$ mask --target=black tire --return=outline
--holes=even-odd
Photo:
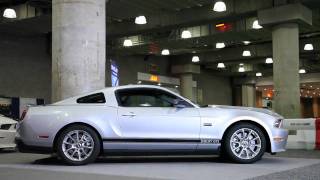
[[[231,161],[237,163],[246,164],[253,163],[261,159],[264,154],[266,150],[266,139],[264,134],[260,128],[255,125],[248,123],[238,123],[231,127],[226,133],[222,143],[221,156],[221,158],[226,158]],[[253,130],[260,137],[261,147],[259,152],[253,157],[249,159],[246,159],[238,157],[233,151],[230,142],[233,135],[235,133],[239,130],[244,129],[242,128]],[[246,152],[244,153],[239,153],[242,154],[246,154],[248,153]],[[241,146],[240,142],[238,145]],[[250,154],[250,150],[249,152],[248,154]],[[252,152],[251,150],[251,154],[253,154]],[[241,148],[243,147],[238,148],[241,149]]]
[[[67,164],[70,165],[83,165],[94,162],[100,153],[100,151],[101,143],[97,133],[91,128],[83,125],[73,125],[62,131],[57,140],[57,146],[56,148],[58,156]],[[77,131],[79,131],[88,133],[91,137],[94,143],[90,156],[82,160],[76,161],[69,158],[67,156],[63,151],[63,141],[64,139],[67,135],[68,133],[79,130]]]

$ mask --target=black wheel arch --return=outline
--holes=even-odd
[[[74,122],[69,124],[68,124],[61,128],[56,134],[54,138],[53,145],[53,151],[56,152],[57,152],[57,142],[58,138],[62,132],[66,129],[75,125],[80,125],[85,126],[89,128],[90,128],[95,131],[99,138],[100,144],[100,149],[101,151],[99,152],[103,152],[103,143],[102,138],[100,134],[97,130],[97,129],[90,125],[86,123],[80,122]]]
[[[271,149],[271,141],[269,135],[264,127],[260,124],[256,122],[249,120],[242,120],[235,122],[228,127],[225,131],[222,138],[222,144],[226,135],[229,130],[230,129],[234,126],[241,123],[247,123],[257,126],[263,133],[265,137],[266,141],[266,152],[270,153],[272,152]]]

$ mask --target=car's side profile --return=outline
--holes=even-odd
[[[18,142],[21,152],[56,152],[67,164],[80,165],[92,162],[100,155],[104,154],[109,155],[117,154],[146,153],[152,154],[157,153],[167,154],[171,153],[210,154],[217,154],[239,163],[251,163],[260,159],[265,152],[274,153],[285,150],[288,132],[282,128],[282,117],[277,114],[267,110],[251,108],[224,106],[216,106],[200,107],[181,96],[162,87],[142,85],[130,85],[108,88],[68,99],[46,106],[30,107],[27,112],[23,114],[22,120],[18,126],[19,137]]]

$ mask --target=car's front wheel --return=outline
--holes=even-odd
[[[226,155],[228,158],[234,162],[241,163],[252,163],[257,161],[261,159],[266,149],[266,139],[264,134],[260,128],[252,124],[248,123],[239,123],[230,128],[226,133],[223,142],[222,154]]]
[[[70,127],[69,127],[64,130],[63,131],[58,138],[57,143],[57,152],[60,158],[65,162],[70,165],[82,165],[87,164],[92,162],[96,159],[100,152],[100,143],[99,138],[96,132],[92,129],[86,126],[80,125],[75,125]]]

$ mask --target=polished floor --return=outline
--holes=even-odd
[[[320,151],[290,151],[274,156],[266,155],[259,163],[245,165],[241,164],[234,164],[222,161],[217,157],[124,157],[100,158],[94,163],[89,165],[76,167],[66,166],[54,157],[43,155],[25,154],[10,152],[4,152],[0,153],[0,180],[15,180],[19,179],[28,180],[75,179],[79,180],[92,179],[98,180],[103,179],[121,180],[124,179],[136,180],[149,179],[181,179],[185,180],[192,179],[211,179],[238,179],[236,180],[245,179],[311,179],[320,179]]]

